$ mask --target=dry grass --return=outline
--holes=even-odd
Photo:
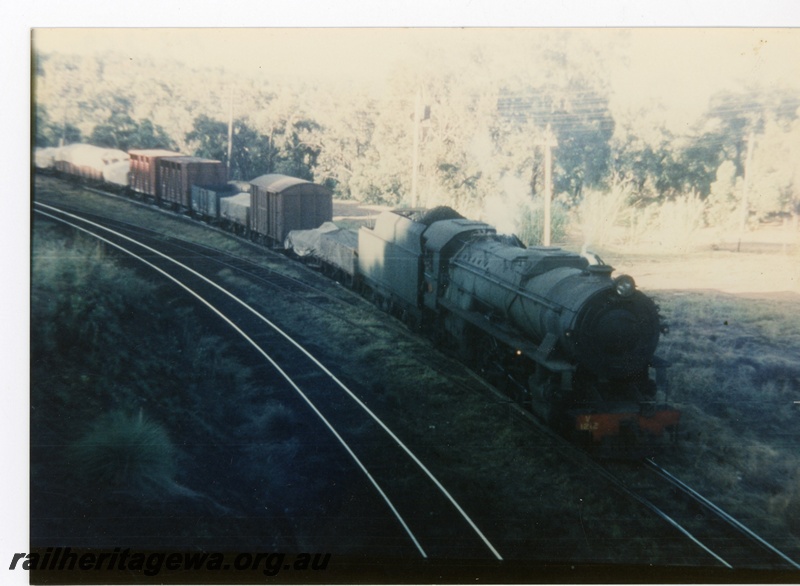
[[[614,246],[629,253],[642,249],[677,252],[688,252],[696,247],[703,224],[704,202],[694,193],[667,201],[645,205],[633,200],[631,185],[617,182],[604,192],[588,191],[577,210],[576,217],[583,244],[592,250]]]
[[[750,520],[751,524],[775,538],[784,540],[792,533],[792,547],[800,552],[800,535],[797,524],[782,513],[798,506],[798,471],[800,467],[800,428],[797,424],[800,410],[800,344],[800,314],[798,301],[791,299],[760,299],[707,292],[659,292],[656,296],[671,325],[671,333],[662,340],[659,353],[672,363],[670,374],[673,401],[683,408],[682,441],[678,451],[665,459],[678,473],[733,513]]]
[[[648,230],[648,234],[642,234],[640,239],[632,244],[639,246],[644,243],[649,242],[664,250],[687,252],[693,250],[696,244],[696,238],[703,224],[704,204],[696,194],[690,194],[656,205],[651,225],[652,231]]]
[[[577,211],[577,220],[584,243],[589,249],[606,246],[612,242],[617,236],[618,232],[615,228],[618,223],[622,221],[624,216],[632,212],[633,208],[629,206],[632,194],[631,186],[620,183],[616,183],[606,192],[591,190],[587,191]]]

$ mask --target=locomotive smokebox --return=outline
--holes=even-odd
[[[646,371],[659,340],[659,317],[654,302],[637,290],[631,277],[611,278],[612,268],[606,265],[589,265],[586,258],[551,247],[518,248],[505,245],[492,238],[473,240],[457,254],[451,266],[449,296],[474,299],[477,305],[473,309],[495,312],[541,344],[548,335],[557,341],[557,348],[562,357],[603,378],[614,379],[627,378]]]

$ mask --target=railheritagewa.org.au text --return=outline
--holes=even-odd
[[[195,571],[219,571],[260,572],[267,576],[275,576],[284,571],[322,571],[327,569],[332,554],[312,553],[299,553],[295,554],[260,552],[225,553],[196,551],[188,552],[145,552],[124,548],[115,548],[111,550],[88,550],[74,551],[69,547],[53,547],[28,553],[13,553],[8,570],[71,571],[116,571],[141,573],[147,576],[155,576],[165,570],[170,572]]]

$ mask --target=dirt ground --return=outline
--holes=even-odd
[[[648,245],[615,249],[611,247],[602,255],[603,259],[617,269],[617,274],[624,272],[634,277],[643,290],[695,290],[716,291],[744,297],[773,299],[800,300],[800,235],[788,232],[784,226],[767,226],[743,235],[741,242],[722,238],[712,230],[700,231],[692,245],[679,252],[661,249],[652,243]]]
[[[619,272],[632,275],[643,290],[711,290],[748,297],[794,299],[800,302],[800,257],[796,254],[737,252],[718,250],[712,250],[683,255],[649,256],[635,255],[615,255],[603,258]]]

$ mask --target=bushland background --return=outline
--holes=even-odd
[[[164,147],[229,162],[232,179],[248,180],[265,173],[286,173],[329,185],[338,197],[372,204],[433,206],[447,203],[470,217],[485,219],[533,244],[540,240],[547,149],[552,156],[554,242],[562,242],[572,234],[590,248],[613,244],[639,251],[644,244],[658,250],[688,251],[698,244],[735,243],[738,249],[754,230],[769,227],[769,241],[785,249],[796,244],[800,203],[800,62],[800,35],[791,30],[695,29],[465,29],[123,30],[40,30],[34,31],[34,106],[36,147],[81,141],[122,149]],[[228,126],[232,128],[232,146],[228,157]]]

